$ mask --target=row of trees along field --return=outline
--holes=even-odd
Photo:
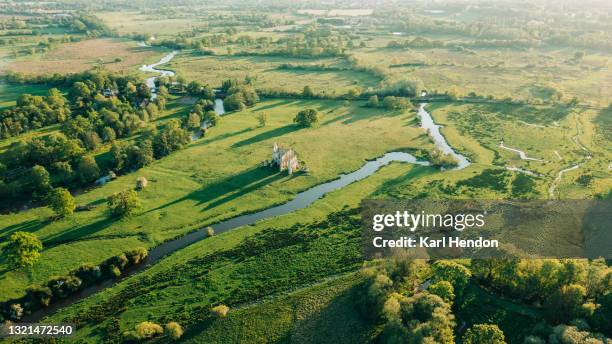
[[[351,34],[345,31],[337,31],[329,28],[312,25],[297,34],[277,39],[273,39],[265,36],[256,38],[249,35],[234,36],[236,33],[219,33],[199,38],[181,34],[174,38],[156,41],[150,41],[151,45],[163,46],[173,49],[194,49],[203,55],[210,55],[215,53],[211,48],[233,45],[236,51],[231,52],[236,55],[272,55],[305,58],[311,58],[345,56],[347,50],[358,46],[364,47],[365,43],[359,35]],[[137,38],[148,38],[143,36],[133,36]]]
[[[460,328],[462,343],[502,344],[506,342],[505,336],[516,334],[503,332],[500,328],[509,325],[496,323],[471,324],[464,330],[464,320],[453,315],[467,306],[473,296],[467,295],[468,286],[479,284],[491,292],[510,297],[518,304],[523,304],[542,309],[545,322],[533,328],[534,333],[524,333],[524,343],[610,343],[606,336],[612,336],[612,271],[603,260],[538,260],[506,259],[472,260],[471,264],[464,265],[454,261],[437,261],[430,265],[423,261],[413,260],[391,259],[370,264],[362,271],[367,281],[356,291],[355,304],[362,316],[370,322],[382,326],[376,340],[382,343],[455,343],[456,328]]]
[[[48,15],[19,18],[0,19],[0,46],[9,46],[13,47],[13,54],[18,55],[31,55],[37,53],[44,53],[56,46],[63,43],[80,41],[85,38],[90,38],[104,36],[115,36],[116,34],[111,30],[98,18],[88,14],[81,13],[64,16],[54,16]]]
[[[170,121],[160,132],[150,121],[156,119],[165,107],[167,92],[163,86],[159,88],[158,96],[150,102],[151,92],[145,84],[131,77],[115,75],[102,72],[88,72],[64,80],[72,82],[66,98],[58,89],[51,89],[48,96],[21,95],[16,106],[0,113],[2,139],[57,123],[60,131],[53,131],[49,134],[15,140],[0,156],[0,193],[3,201],[2,207],[12,206],[33,200],[38,202],[45,201],[53,187],[73,188],[91,185],[106,170],[121,173],[137,169],[182,147],[189,142],[189,136],[180,121]],[[111,145],[112,158],[101,167],[93,155],[107,145]],[[126,143],[115,143],[116,139],[130,137],[137,132],[141,134],[137,140]]]

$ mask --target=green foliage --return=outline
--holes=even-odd
[[[77,167],[76,174],[82,183],[90,183],[94,181],[98,178],[100,174],[100,170],[95,160],[92,156],[84,156],[79,162]]]
[[[462,291],[467,285],[472,275],[471,271],[464,266],[454,261],[448,260],[440,260],[432,264],[432,271],[433,275],[432,279],[435,281],[447,281],[451,283],[454,289],[454,291],[457,295],[461,295]]]
[[[383,106],[388,110],[403,110],[407,109],[412,108],[412,105],[408,99],[401,97],[390,96],[386,96],[383,100]]]
[[[76,206],[74,199],[68,190],[64,188],[55,188],[49,193],[48,199],[49,205],[58,216],[67,216],[73,213]]]
[[[183,148],[186,144],[190,142],[190,137],[187,131],[180,127],[179,121],[173,120],[168,122],[167,127],[156,135],[153,140],[152,146],[154,155],[158,159],[167,155],[176,150]]]
[[[427,289],[428,292],[434,295],[436,295],[443,299],[447,303],[452,306],[454,301],[455,296],[454,291],[453,285],[447,281],[441,280],[431,284]]]
[[[256,117],[260,127],[264,127],[267,125],[268,121],[268,114],[263,112],[259,112]]]
[[[112,215],[120,217],[131,216],[136,214],[140,210],[142,206],[139,198],[137,193],[133,190],[127,190],[114,194],[109,197],[107,201],[109,209]]]
[[[312,127],[319,123],[322,117],[322,115],[315,109],[306,109],[299,112],[292,121],[300,126],[307,127]]]
[[[211,313],[214,317],[221,318],[225,318],[227,315],[229,311],[229,307],[225,305],[221,304],[211,308]]]
[[[153,338],[162,335],[164,331],[162,327],[158,324],[151,322],[146,321],[140,323],[135,326],[134,333],[135,337],[140,340],[144,340]]]
[[[8,261],[12,265],[16,267],[25,267],[32,266],[37,261],[40,256],[40,252],[43,247],[42,243],[35,234],[20,231],[11,234],[6,245],[3,250]]]
[[[179,323],[175,322],[170,322],[165,325],[165,331],[166,335],[167,335],[174,340],[178,340],[183,335],[184,331],[182,327]]]
[[[544,306],[545,306],[547,318],[553,323],[563,323],[581,316],[581,307],[585,300],[587,292],[585,287],[575,284],[571,284],[563,286],[548,298]]]
[[[492,324],[477,324],[468,329],[463,336],[463,343],[468,344],[506,344],[504,334],[496,325]]]

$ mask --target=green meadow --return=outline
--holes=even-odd
[[[421,129],[413,126],[414,113],[363,108],[361,102],[352,102],[349,106],[339,101],[308,101],[275,99],[262,102],[248,110],[224,115],[221,124],[213,129],[203,138],[192,143],[186,148],[134,173],[125,175],[102,187],[91,189],[75,197],[78,205],[93,205],[92,211],[78,212],[66,219],[50,222],[51,209],[41,207],[10,215],[0,215],[4,225],[0,237],[6,238],[15,231],[33,232],[42,240],[45,247],[39,262],[29,271],[7,269],[6,264],[0,281],[5,288],[4,299],[22,295],[25,286],[47,280],[50,276],[64,274],[85,262],[97,263],[114,254],[136,246],[152,247],[164,241],[219,221],[288,201],[298,192],[336,177],[341,173],[357,170],[367,159],[374,159],[389,151],[425,148],[431,145]],[[133,187],[138,176],[145,176],[149,181],[149,187],[139,193],[144,208],[138,216],[118,221],[108,214],[104,200],[113,193]],[[263,160],[270,159],[274,142],[280,145],[291,146],[308,169],[308,173],[288,176],[262,165]],[[299,128],[291,122],[301,108],[315,107],[325,114],[320,127],[309,129]],[[266,127],[258,127],[255,113],[266,112],[270,119]]]

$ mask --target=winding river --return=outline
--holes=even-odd
[[[347,174],[342,174],[336,179],[313,187],[297,194],[295,198],[285,203],[262,210],[254,213],[242,215],[211,225],[217,235],[242,226],[253,224],[258,221],[290,213],[308,206],[329,193],[372,175],[381,168],[393,162],[399,162],[425,166],[430,166],[429,162],[419,160],[414,156],[405,152],[389,152],[374,160],[368,161],[359,169]],[[84,289],[62,300],[23,318],[23,321],[35,322],[72,303],[85,298],[97,292],[107,288],[126,278],[139,272],[154,264],[164,257],[172,253],[207,237],[207,232],[205,227],[175,239],[164,243],[151,249],[148,256],[143,263],[129,268],[120,278],[105,281],[99,284]],[[462,169],[471,164],[466,157],[454,151],[447,142],[439,130],[440,126],[436,124],[431,116],[425,109],[425,104],[420,104],[418,114],[421,119],[421,127],[430,132],[436,146],[446,153],[456,158],[459,163],[455,169]],[[154,68],[163,63],[158,63],[148,66],[143,66],[140,70],[153,71],[163,74],[165,72]],[[218,106],[219,114],[224,113],[222,100],[218,98],[215,102],[215,111]],[[166,63],[174,57],[174,52],[161,59]],[[155,76],[151,82],[155,83]]]

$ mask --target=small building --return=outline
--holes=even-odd
[[[107,88],[103,90],[103,93],[104,97],[109,98],[113,97],[117,94],[117,90],[109,89],[111,88]]]
[[[287,170],[289,174],[291,174],[299,169],[299,162],[297,154],[293,149],[281,147],[274,143],[271,164],[278,166],[280,172]]]

